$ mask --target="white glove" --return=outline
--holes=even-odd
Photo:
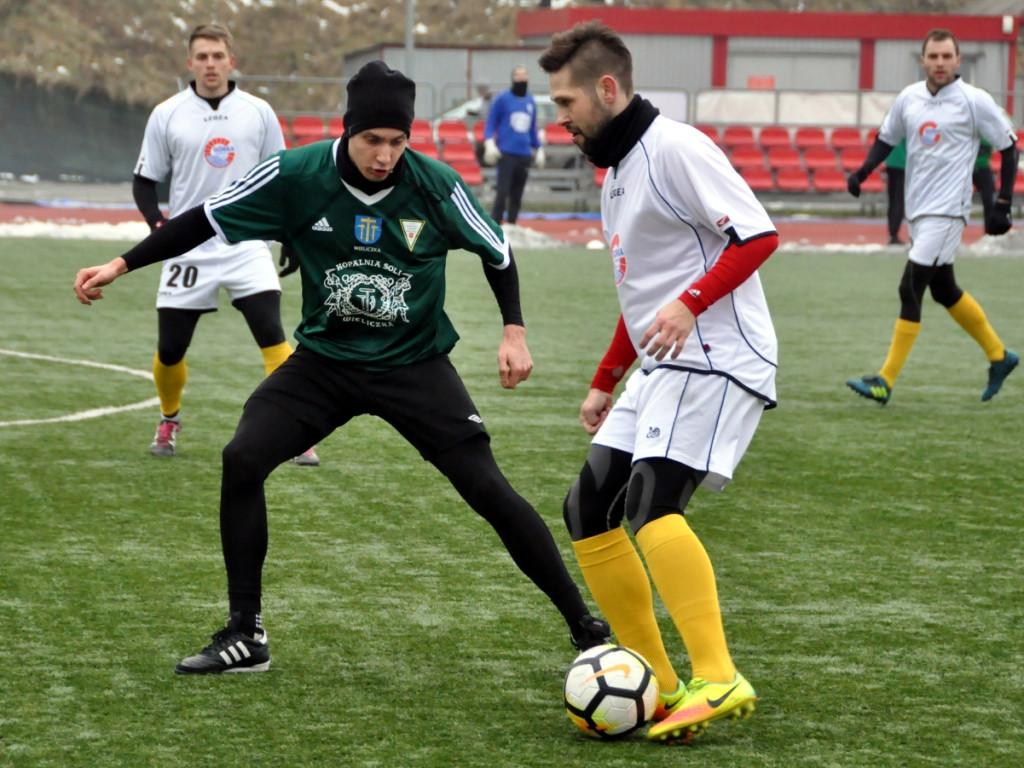
[[[535,152],[534,157],[534,164],[537,169],[543,169],[545,166],[546,160],[544,151],[543,147],[538,147]]]
[[[483,156],[485,164],[492,166],[495,165],[500,158],[502,154],[498,148],[494,139],[492,138],[486,140],[484,144],[484,152]]]

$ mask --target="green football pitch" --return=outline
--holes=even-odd
[[[92,308],[76,303],[70,288],[77,268],[106,261],[125,247],[116,243],[5,238],[0,249],[0,767],[279,766],[602,766],[797,767],[1012,766],[1024,763],[1024,518],[1020,510],[1024,373],[1017,373],[991,403],[980,403],[987,363],[974,342],[933,302],[925,307],[923,330],[887,407],[867,402],[845,388],[844,379],[878,370],[897,314],[902,254],[778,253],[760,270],[780,340],[779,407],[767,415],[732,484],[721,495],[698,491],[688,511],[715,564],[730,648],[761,698],[751,720],[715,724],[691,747],[664,748],[637,737],[614,743],[593,742],[576,731],[560,705],[562,677],[573,656],[559,615],[513,565],[492,532],[396,434],[373,418],[360,418],[320,444],[321,468],[282,465],[269,479],[270,537],[263,608],[274,660],[268,674],[185,679],[172,673],[175,662],[200,648],[226,617],[225,584],[218,537],[219,452],[232,433],[245,397],[263,376],[262,361],[239,315],[227,307],[201,321],[191,351],[178,457],[160,461],[146,450],[158,418],[148,372],[155,347],[155,266],[124,277]],[[535,372],[516,392],[500,389],[494,360],[501,324],[477,258],[455,253],[449,261],[449,312],[463,337],[453,356],[488,426],[499,463],[549,524],[575,576],[578,572],[561,519],[561,502],[588,449],[576,412],[618,317],[606,253],[565,249],[518,253],[523,300]],[[1010,346],[1024,352],[1023,263],[1017,258],[961,258],[957,272]],[[298,321],[298,279],[285,278],[285,325]],[[677,634],[661,611],[667,643],[683,676],[689,668]]]

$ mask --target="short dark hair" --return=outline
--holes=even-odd
[[[191,52],[193,42],[197,39],[207,39],[215,41],[223,41],[229,54],[233,54],[233,37],[230,31],[223,25],[216,23],[210,23],[197,26],[191,32],[188,42],[188,49]]]
[[[929,31],[922,44],[922,56],[924,55],[927,44],[933,40],[939,42],[946,40],[952,40],[954,44],[955,52],[959,56],[959,46],[958,41],[954,34],[948,29],[936,28]]]
[[[540,57],[539,64],[544,71],[550,74],[568,65],[570,69],[571,80],[574,85],[596,82],[602,75],[610,74],[619,82],[627,97],[632,97],[633,91],[631,54],[619,35],[599,20],[578,23],[568,30],[554,35],[548,48]]]

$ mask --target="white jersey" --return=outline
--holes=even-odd
[[[659,115],[617,167],[609,170],[602,187],[602,221],[604,236],[610,245],[616,285],[626,327],[645,371],[667,366],[700,373],[725,375],[762,399],[774,403],[777,341],[757,272],[702,313],[677,358],[667,357],[659,362],[639,349],[639,341],[659,311],[710,270],[729,243],[726,230],[732,228],[741,241],[776,229],[765,210],[723,154],[701,131]]]
[[[282,131],[275,113],[266,101],[235,88],[222,98],[216,110],[189,87],[155,107],[148,120],[135,174],[159,182],[171,175],[169,208],[171,217],[200,204],[222,190],[264,159],[285,148]]]
[[[1011,123],[989,93],[966,83],[958,78],[932,95],[924,80],[906,87],[897,97],[882,123],[878,137],[884,142],[894,146],[906,137],[907,154],[905,199],[907,219],[911,221],[920,216],[948,216],[968,218],[973,190],[972,175],[981,137],[989,142],[996,151],[1006,149],[1018,140]]]

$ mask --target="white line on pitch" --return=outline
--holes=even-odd
[[[9,421],[0,421],[0,427],[44,424],[79,421],[96,418],[121,412],[149,408],[159,404],[159,398],[154,397],[143,401],[122,406],[113,406],[86,410],[62,416],[43,419],[32,419]],[[46,355],[20,352],[14,350],[0,349],[0,354],[16,357],[96,368],[137,376],[153,381],[152,372],[87,360],[59,358]]]

